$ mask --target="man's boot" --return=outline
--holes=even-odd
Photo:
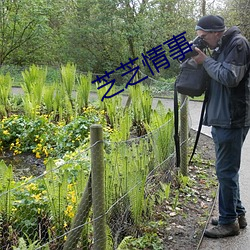
[[[221,238],[231,236],[239,235],[240,231],[238,230],[240,230],[238,222],[235,222],[231,224],[222,225],[224,224],[218,224],[218,225],[213,227],[209,229],[206,229],[204,235],[211,238]]]
[[[240,215],[238,217],[238,221],[240,229],[244,229],[247,225],[247,221],[246,220],[245,214]],[[216,218],[212,218],[211,220],[211,224],[216,226],[217,224],[218,226],[218,219]]]

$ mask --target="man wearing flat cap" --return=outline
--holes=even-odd
[[[199,54],[193,58],[197,64],[203,64],[204,68],[210,77],[208,92],[208,99],[203,124],[212,127],[211,131],[215,146],[216,160],[216,173],[219,183],[219,218],[213,218],[211,222],[214,226],[205,230],[205,236],[215,238],[219,238],[237,235],[240,233],[240,228],[245,228],[247,224],[245,216],[246,211],[242,204],[240,197],[239,182],[239,174],[242,146],[248,132],[250,124],[250,56],[250,46],[248,41],[241,33],[238,27],[232,27],[226,30],[223,17],[214,15],[209,15],[201,18],[198,22],[195,28],[197,35],[204,39],[208,46],[213,52],[211,57],[206,55],[196,47],[195,49]]]

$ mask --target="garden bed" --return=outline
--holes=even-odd
[[[177,180],[176,168],[173,172],[171,183],[171,191],[168,198],[164,197],[162,201],[155,204],[154,209],[154,214],[150,221],[140,227],[137,231],[137,239],[130,235],[125,235],[123,241],[129,240],[130,243],[126,243],[126,247],[130,246],[130,249],[138,249],[138,245],[142,247],[139,249],[167,249],[171,250],[188,249],[198,249],[200,243],[203,236],[203,231],[206,225],[210,213],[213,206],[217,188],[217,183],[213,164],[214,160],[214,151],[212,139],[204,135],[201,135],[197,150],[197,154],[194,158],[194,163],[189,166],[188,179],[184,178]],[[14,173],[16,178],[32,175],[37,176],[43,173],[45,169],[42,159],[37,159],[34,154],[25,153],[20,155],[14,156],[6,155],[4,159],[7,164],[12,164]],[[127,228],[127,233],[134,231],[132,224],[131,229]],[[194,131],[190,131],[192,139],[195,135]],[[153,192],[153,189],[146,192]],[[120,249],[124,249],[121,244]]]
[[[189,245],[192,250],[198,245],[215,197],[217,184],[212,163],[213,158],[213,146],[210,139],[202,135],[198,147],[198,153],[188,170],[188,176],[182,176],[174,164],[173,113],[160,101],[153,105],[153,98],[149,90],[138,85],[130,89],[131,103],[125,109],[120,95],[103,101],[102,97],[108,92],[108,86],[99,90],[93,105],[89,105],[89,98],[91,82],[91,75],[80,77],[76,90],[77,95],[72,96],[72,90],[75,85],[75,68],[71,64],[62,70],[62,82],[51,86],[45,85],[45,72],[33,66],[24,75],[25,81],[23,97],[13,96],[2,107],[0,150],[7,165],[11,163],[12,168],[1,162],[1,173],[2,183],[0,201],[1,214],[0,223],[1,245],[7,247],[20,246],[24,243],[29,247],[48,246],[52,249],[60,249],[69,238],[69,234],[73,219],[78,211],[77,207],[87,183],[91,164],[89,144],[91,140],[89,132],[91,124],[101,124],[103,128],[105,152],[105,200],[107,211],[106,218],[109,230],[107,238],[108,249],[152,249],[156,250],[167,249],[181,249]],[[81,239],[76,238],[77,249],[91,249],[93,242],[93,232],[92,213],[90,213],[87,228]],[[34,72],[40,83],[39,87],[31,79]],[[10,92],[11,78],[6,76],[5,81]],[[6,100],[10,97],[6,90]],[[193,130],[190,137],[194,137]],[[13,152],[10,155],[4,152]]]
[[[204,135],[201,135],[197,155],[195,158],[195,163],[189,166],[189,173],[190,180],[181,189],[177,181],[172,180],[172,189],[179,190],[177,202],[177,192],[170,194],[169,200],[155,206],[155,210],[154,217],[148,225],[144,225],[138,232],[138,236],[137,243],[141,240],[140,244],[145,246],[145,249],[165,249],[173,250],[186,249],[197,249],[201,241],[206,223],[213,205],[217,188],[214,167],[212,163],[214,160],[214,151],[212,139]],[[15,177],[28,176],[31,174],[35,176],[42,174],[45,169],[42,159],[37,159],[34,154],[23,154],[15,156],[10,156],[5,158],[5,162],[14,166]],[[190,135],[194,137],[194,132]]]
[[[119,250],[131,249],[172,250],[179,250],[183,249],[192,250],[198,249],[203,237],[203,232],[205,228],[211,212],[213,208],[217,190],[217,182],[215,174],[214,161],[214,146],[211,138],[201,134],[200,139],[194,161],[188,168],[188,178],[177,176],[178,169],[172,169],[173,172],[171,176],[165,174],[157,175],[162,185],[163,191],[163,197],[160,197],[156,187],[146,191],[152,196],[156,193],[158,194],[155,198],[156,202],[154,208],[154,214],[150,221],[143,224],[137,232],[137,237],[135,238],[128,236],[123,239],[125,248],[121,242]],[[166,183],[171,182],[171,190],[168,194],[166,190]],[[195,132],[191,130],[191,138],[195,138]],[[166,176],[172,180],[165,180]],[[158,183],[154,178],[153,183]],[[194,146],[191,141],[190,147]]]

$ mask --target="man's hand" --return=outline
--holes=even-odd
[[[203,63],[207,56],[198,48],[196,47],[194,48],[197,53],[198,51],[198,55],[197,55],[193,57],[192,57],[195,61],[197,64],[203,64]]]

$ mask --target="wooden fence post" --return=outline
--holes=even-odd
[[[72,224],[70,232],[67,237],[63,250],[68,250],[75,249],[77,248],[77,244],[80,238],[81,234],[83,230],[83,226],[86,221],[88,217],[91,206],[91,176],[89,176],[89,178],[81,199],[80,203],[79,203],[77,212]]]
[[[90,130],[91,144],[91,167],[92,173],[91,171],[92,181],[92,194],[93,216],[93,227],[94,239],[93,250],[106,250],[106,227],[105,204],[105,194],[104,189],[105,191],[104,172],[104,155],[103,138],[103,134],[102,125],[96,124],[91,126]]]

